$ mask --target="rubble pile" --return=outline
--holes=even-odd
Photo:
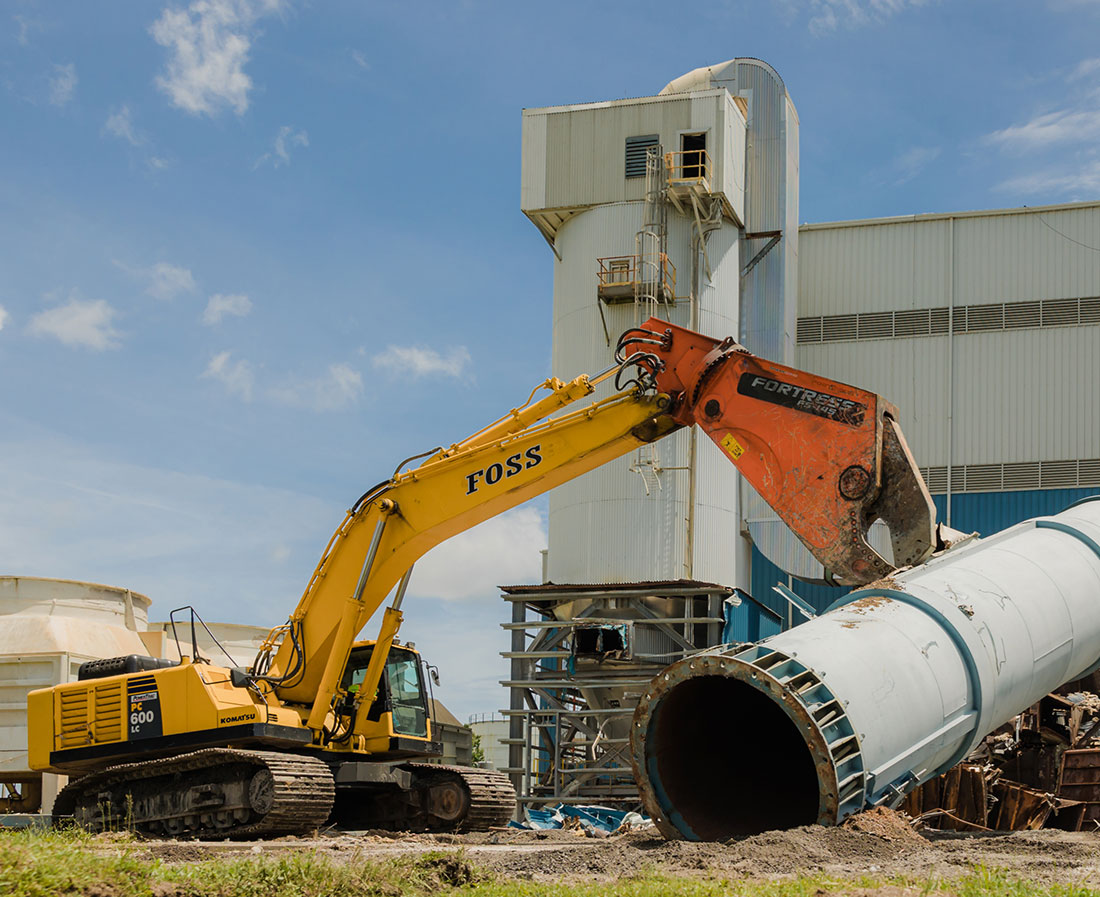
[[[1100,675],[1094,674],[1087,679],[1068,683],[990,734],[967,759],[943,775],[920,786],[908,795],[900,808],[933,828],[961,831],[1004,831],[1055,828],[1073,831],[1100,831],[1100,695]]]

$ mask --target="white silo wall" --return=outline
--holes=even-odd
[[[591,583],[689,579],[730,584],[737,582],[735,554],[738,537],[738,474],[705,437],[697,439],[694,515],[690,515],[690,432],[681,431],[653,446],[661,469],[659,484],[650,480],[648,495],[644,478],[630,468],[637,458],[633,453],[552,491],[550,499],[548,577],[557,583]],[[596,206],[572,218],[562,226],[555,243],[562,259],[555,262],[552,367],[557,376],[571,376],[577,371],[597,372],[611,365],[617,336],[636,322],[634,303],[604,306],[605,331],[596,290],[597,258],[630,254],[642,222],[642,202],[623,202]],[[686,297],[666,312],[671,321],[717,336],[738,336],[738,292],[740,256],[738,230],[728,222],[710,235],[707,248],[711,279],[702,270],[695,321]],[[668,222],[668,253],[678,272],[677,294],[687,296],[691,281],[691,220],[670,211]],[[612,391],[609,384],[601,389],[600,397]]]

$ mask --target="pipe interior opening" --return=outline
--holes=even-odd
[[[764,693],[736,679],[716,676],[694,677],[671,689],[657,704],[650,724],[647,751],[668,801],[667,809],[679,814],[696,838],[713,842],[817,822],[820,788],[810,748],[781,706]]]

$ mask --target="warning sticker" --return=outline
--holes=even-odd
[[[725,449],[732,459],[736,461],[743,455],[745,450],[735,438],[732,434],[727,434],[721,441],[721,446]]]

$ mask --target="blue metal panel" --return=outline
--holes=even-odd
[[[1069,489],[1038,490],[992,493],[965,493],[952,496],[952,527],[965,532],[976,531],[985,537],[1026,519],[1058,513],[1077,500],[1095,494],[1096,488]],[[788,584],[788,576],[759,552],[754,546],[752,550],[751,587],[753,597],[783,612],[784,619],[789,617],[784,608],[778,608],[772,587],[777,583]],[[744,641],[754,641],[778,631],[778,627],[748,601],[734,611],[733,630]],[[821,613],[846,593],[848,589],[806,584],[794,579],[790,584],[798,595]],[[934,495],[938,519],[945,519],[946,495]],[[795,615],[794,623],[803,622],[801,615]]]

